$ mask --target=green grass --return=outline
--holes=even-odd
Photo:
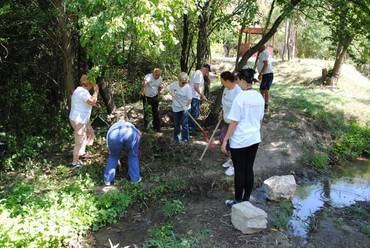
[[[364,154],[366,155],[370,150],[370,130],[369,126],[370,120],[368,115],[352,115],[354,109],[358,108],[362,108],[361,102],[351,98],[343,98],[343,92],[338,93],[323,89],[318,86],[298,84],[275,84],[271,91],[273,107],[278,108],[283,108],[294,109],[313,119],[316,125],[321,131],[330,133],[333,138],[333,142],[332,147],[328,147],[328,152],[329,158],[322,154],[320,155],[317,154],[311,158],[311,163],[313,167],[320,170],[325,169],[326,162],[339,162],[345,160],[351,160]]]

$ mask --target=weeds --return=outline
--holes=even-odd
[[[277,216],[273,219],[271,223],[274,228],[278,229],[282,229],[286,228],[288,224],[293,211],[292,210],[293,206],[291,202],[292,201],[283,201],[279,203],[279,209],[276,213]]]
[[[156,227],[151,230],[151,239],[146,242],[143,246],[143,248],[149,248],[153,247],[162,248],[190,248],[199,247],[198,240],[194,237],[180,237],[174,233],[173,225],[169,224],[163,224],[161,225]]]
[[[166,217],[173,217],[177,215],[185,213],[185,207],[183,204],[180,200],[173,200],[171,201],[166,201],[164,202],[163,211]]]

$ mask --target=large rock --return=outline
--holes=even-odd
[[[293,175],[287,175],[283,176],[275,176],[271,177],[264,181],[264,186],[267,194],[267,198],[274,201],[278,201],[282,199],[291,199],[294,194],[296,190],[296,183],[295,179]]]
[[[250,234],[258,232],[264,229],[266,229],[267,225],[267,214],[265,211],[254,206],[249,202],[245,201],[234,205],[232,207],[231,217],[231,221],[235,228],[239,230],[244,234]]]

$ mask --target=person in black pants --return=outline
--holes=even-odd
[[[144,129],[148,131],[149,118],[148,113],[150,110],[152,115],[153,121],[153,128],[159,133],[161,129],[159,113],[158,109],[159,105],[159,96],[162,86],[161,87],[162,82],[161,71],[159,68],[155,68],[152,73],[146,75],[143,81],[142,88],[140,93],[143,97],[143,101],[144,123]],[[150,106],[151,109],[149,109],[149,104]]]
[[[227,118],[231,120],[226,134],[221,147],[221,151],[226,154],[228,154],[226,148],[228,140],[230,145],[230,151],[235,171],[234,176],[235,198],[226,200],[225,203],[228,206],[244,201],[249,201],[250,196],[253,188],[254,178],[253,166],[258,148],[258,146],[261,141],[260,129],[264,113],[264,99],[260,93],[252,89],[254,71],[250,69],[246,69],[238,72],[238,83],[243,91],[238,94],[233,101],[231,109]]]

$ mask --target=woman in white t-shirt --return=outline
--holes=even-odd
[[[240,92],[242,91],[238,84],[235,82],[235,78],[234,74],[229,71],[225,71],[220,74],[221,82],[224,87],[222,98],[223,123],[222,123],[220,131],[220,142],[222,143],[228,129],[229,124],[231,120],[228,117],[233,101]],[[230,176],[234,175],[234,169],[232,161],[229,157],[228,159],[222,166],[227,169],[225,172],[226,175]],[[229,152],[229,145],[228,144],[226,148]]]
[[[75,167],[83,164],[79,160],[80,156],[85,156],[85,150],[87,145],[92,145],[95,137],[94,132],[90,124],[90,119],[92,108],[92,106],[97,106],[97,98],[99,91],[98,86],[89,81],[87,75],[81,75],[80,84],[81,86],[77,87],[74,91],[71,98],[71,110],[69,116],[70,122],[74,130],[75,145],[73,151],[73,160],[71,166]],[[94,90],[94,94],[90,95],[89,91],[93,88]]]
[[[226,200],[226,205],[230,206],[236,203],[249,200],[253,188],[254,178],[253,166],[259,143],[261,142],[260,128],[264,113],[264,100],[260,93],[252,89],[253,77],[253,70],[249,69],[240,71],[238,74],[239,84],[243,91],[237,95],[232,104],[231,110],[227,118],[231,120],[225,137],[221,147],[221,151],[226,154],[228,153],[226,148],[228,140],[230,144],[230,150],[231,156],[235,170],[234,180],[235,194],[235,198],[230,200]]]
[[[188,83],[189,77],[187,73],[181,72],[178,77],[178,81],[173,82],[168,88],[168,89],[172,96],[172,108],[174,123],[174,137],[175,141],[179,141],[179,135],[181,130],[181,140],[185,142],[189,142],[189,130],[188,115],[187,113],[191,107],[191,103],[193,95],[192,89]]]

